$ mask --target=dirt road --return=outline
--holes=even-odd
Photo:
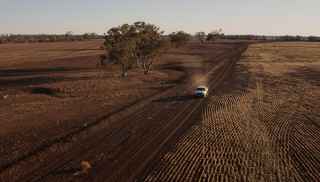
[[[142,102],[136,104],[130,108],[131,111],[125,116],[120,115],[112,118],[103,118],[97,122],[94,122],[90,125],[82,128],[80,132],[61,138],[57,141],[52,141],[42,147],[43,149],[28,152],[16,162],[14,161],[5,167],[3,167],[0,175],[2,180],[21,181],[86,181],[90,180],[99,181],[128,181],[132,180],[141,174],[146,166],[158,154],[168,141],[172,140],[175,136],[179,136],[197,117],[201,116],[201,110],[206,104],[205,100],[192,98],[193,89],[198,82],[206,82],[205,78],[209,78],[212,89],[216,88],[225,79],[232,69],[234,64],[247,46],[243,44],[229,44],[229,48],[213,54],[208,45],[191,45],[188,52],[175,52],[174,54],[182,54],[203,57],[204,61],[188,62],[182,61],[175,69],[183,69],[187,74],[186,78],[174,87],[165,91],[147,98]],[[79,173],[81,161],[88,161],[93,167],[88,175],[74,175]]]
[[[176,142],[173,142],[163,154],[158,156],[158,160],[149,165],[140,177],[138,181],[282,181],[320,181],[320,118],[319,114],[320,102],[320,79],[319,44],[305,43],[271,43],[269,44],[255,44],[250,46],[236,66],[232,77],[209,98],[207,107],[202,108],[202,116],[194,126]]]

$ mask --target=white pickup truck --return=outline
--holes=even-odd
[[[198,97],[207,97],[208,95],[208,88],[204,86],[198,86],[195,91],[195,96]]]

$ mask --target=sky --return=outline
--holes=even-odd
[[[101,34],[105,32],[110,28],[125,23],[132,23],[136,21],[143,21],[154,24],[158,26],[167,33],[180,30],[190,33],[201,31],[209,32],[221,28],[225,34],[248,34],[271,35],[320,35],[320,0],[49,0],[0,0],[0,34],[6,33],[23,34],[36,34],[40,33],[53,34],[62,34],[68,31],[71,31],[77,34],[88,32],[93,32]]]

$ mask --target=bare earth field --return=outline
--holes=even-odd
[[[98,59],[98,55],[104,52],[99,49],[102,41],[90,41],[88,42],[58,43],[24,44],[15,44],[1,45],[0,50],[7,50],[0,53],[1,60],[0,79],[0,116],[1,126],[0,130],[1,158],[1,164],[20,155],[20,150],[27,150],[35,147],[41,143],[46,143],[48,138],[61,136],[67,133],[71,130],[77,130],[87,126],[92,122],[113,112],[120,108],[146,96],[160,91],[167,86],[160,83],[163,81],[171,81],[179,78],[181,74],[170,70],[162,72],[156,71],[148,77],[135,70],[130,73],[132,77],[125,79],[121,79],[118,69],[114,65],[104,69],[97,69],[96,64]]]
[[[138,69],[130,70],[128,78],[121,78],[118,65],[97,66],[98,56],[104,51],[100,49],[102,40],[64,43],[12,44],[0,45],[0,181],[154,181],[319,181],[320,175],[320,43],[275,43],[253,44],[230,42],[207,44],[190,43],[184,47],[170,50],[164,54],[148,76]],[[203,99],[193,98],[193,91],[197,85],[208,85],[210,89],[210,97]],[[84,170],[83,163],[90,164],[88,170]]]
[[[190,44],[183,48],[169,50],[154,67],[150,75],[146,76],[140,71],[136,69],[129,71],[129,78],[121,78],[118,65],[109,65],[104,68],[97,68],[98,55],[104,52],[100,48],[102,41],[94,41],[63,43],[14,44],[0,45],[0,123],[0,181],[127,181],[141,172],[143,168],[150,160],[146,160],[146,156],[153,156],[158,150],[154,150],[158,146],[162,146],[176,130],[182,120],[190,119],[191,114],[196,115],[204,105],[204,100],[193,99],[191,93],[197,84],[211,84],[216,88],[230,71],[234,63],[246,47],[244,44],[228,43],[210,44],[206,45]],[[88,161],[93,167],[89,175],[78,175],[81,161]]]
[[[101,41],[87,41],[89,42],[25,44],[15,44],[1,45],[0,49],[5,51],[0,53],[1,64],[0,75],[0,104],[1,102],[0,113],[1,123],[0,134],[1,138],[5,137],[18,137],[15,141],[26,138],[23,136],[19,137],[14,134],[24,135],[36,135],[37,130],[41,130],[41,127],[50,128],[49,131],[44,131],[46,135],[53,131],[52,136],[62,131],[55,131],[63,125],[70,128],[77,127],[87,123],[91,119],[107,114],[106,111],[110,112],[116,109],[125,103],[129,103],[166,87],[162,82],[175,80],[183,74],[168,70],[163,72],[155,70],[149,77],[146,77],[135,69],[130,73],[132,77],[125,79],[120,78],[117,66],[111,65],[103,69],[97,69],[96,64],[98,60],[98,55],[104,52],[99,49],[102,43]],[[13,144],[8,145],[6,150],[10,147],[20,147],[23,143],[17,145]],[[32,146],[35,142],[31,140]],[[166,64],[165,60],[162,64]]]
[[[223,85],[207,99],[207,106],[202,108],[202,115],[189,130],[170,145],[148,166],[138,180],[145,181],[319,181],[320,175],[320,43],[292,43],[277,43],[255,44],[250,45],[248,49],[236,65],[231,78],[225,81]]]

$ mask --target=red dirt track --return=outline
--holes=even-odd
[[[96,68],[96,62],[100,52],[100,42],[95,42],[22,45],[1,45],[5,51],[0,52],[0,84],[0,121],[2,125],[0,129],[0,181],[52,182],[57,181],[108,181],[112,182],[141,181],[155,182],[162,181],[294,181],[318,181],[320,177],[320,82],[320,43],[258,43],[252,44],[232,42],[218,42],[211,44],[190,43],[182,48],[173,48],[163,55],[160,62],[156,63],[151,73],[147,78],[139,69],[130,70],[128,78],[121,78],[117,65],[109,65],[105,68]],[[201,99],[193,97],[194,88],[199,85],[206,85],[210,88],[209,97]],[[81,174],[82,163],[88,163],[92,168]],[[57,93],[37,93],[40,87]]]
[[[167,57],[181,55],[190,60],[186,62],[182,61],[174,64],[169,62],[168,65],[159,65],[159,69],[163,69],[183,71],[185,76],[171,86],[154,93],[117,111],[91,120],[83,127],[73,130],[67,130],[56,137],[47,137],[43,135],[45,142],[35,148],[26,147],[23,152],[16,153],[18,157],[10,159],[0,165],[0,179],[4,181],[45,181],[131,181],[143,174],[145,167],[157,157],[168,142],[172,141],[183,133],[199,118],[207,103],[207,99],[197,99],[192,96],[193,90],[198,83],[199,77],[206,77],[211,90],[217,88],[230,74],[235,63],[246,48],[246,44],[229,43],[220,45],[224,49],[219,49],[219,45],[204,45],[190,44],[184,49],[172,50]],[[88,175],[73,175],[79,170],[80,161],[89,161],[93,167]],[[194,60],[199,57],[202,61]]]
[[[230,78],[213,94],[208,98],[206,107],[202,108],[202,115],[194,125],[173,143],[148,166],[138,181],[269,181],[320,181],[320,118],[319,114],[320,102],[320,80],[319,43],[269,43],[267,44],[252,44],[237,63]]]

